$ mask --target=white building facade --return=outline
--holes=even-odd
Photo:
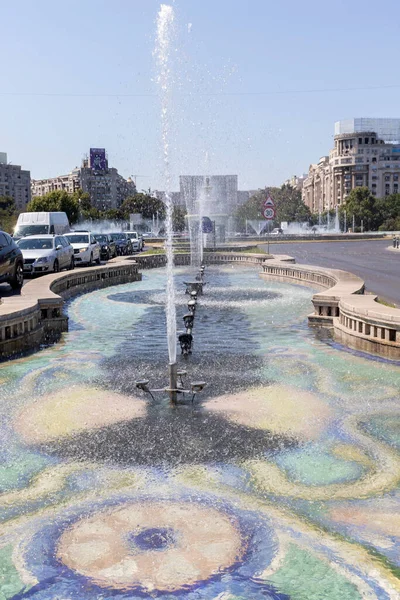
[[[400,140],[396,139],[400,132],[400,119],[354,119],[335,123],[335,132],[339,131],[334,138],[334,147],[328,156],[324,156],[315,164],[310,165],[308,176],[303,183],[302,194],[303,201],[313,213],[334,209],[344,203],[348,195],[352,189],[363,186],[368,187],[372,194],[379,198],[399,192],[400,174]],[[365,126],[364,121],[368,121],[375,126],[375,130],[358,130]],[[380,136],[376,130],[380,131]]]

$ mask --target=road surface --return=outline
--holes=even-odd
[[[270,244],[270,253],[275,254],[287,254],[296,258],[296,262],[300,264],[308,264],[350,271],[363,279],[366,284],[367,291],[378,294],[380,298],[400,306],[400,251],[390,251],[386,249],[392,244],[391,240],[371,240],[328,242],[306,242],[274,243]],[[260,247],[267,251],[267,245],[263,243]]]

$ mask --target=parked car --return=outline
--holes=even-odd
[[[111,237],[115,241],[118,255],[129,255],[133,253],[132,243],[126,232],[117,232],[115,233],[110,233]]]
[[[74,251],[75,264],[86,264],[90,266],[95,262],[100,265],[100,256],[101,246],[92,233],[88,231],[80,231],[76,230],[69,233],[65,236],[73,247]]]
[[[135,231],[127,231],[126,233],[129,238],[130,238],[132,246],[133,251],[140,251],[143,249],[144,243],[142,235]]]
[[[10,284],[12,288],[16,290],[21,288],[23,284],[23,258],[21,250],[9,234],[8,234],[0,230],[0,282],[6,282]]]
[[[275,228],[271,231],[270,235],[281,235],[283,234],[283,230],[280,228]],[[268,235],[268,233],[264,234],[267,235]]]
[[[74,255],[74,251],[71,245],[64,236],[56,236],[47,234],[41,235],[30,236],[22,238],[18,241],[18,245],[22,252],[23,258],[23,272],[35,274],[42,273],[57,272],[64,268],[70,269],[74,269],[75,264]]]
[[[117,256],[116,242],[112,238],[110,234],[100,233],[102,234],[94,233],[94,236],[101,246],[100,251],[100,255],[102,260],[109,260],[109,259]]]
[[[70,231],[70,226],[66,212],[30,212],[28,213],[21,213],[18,218],[13,237],[16,239],[29,235],[56,234],[63,234]]]

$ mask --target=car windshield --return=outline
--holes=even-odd
[[[86,234],[75,234],[73,235],[67,235],[65,236],[71,244],[89,244],[89,236]]]
[[[49,250],[53,248],[53,244],[54,240],[53,239],[39,238],[27,238],[19,240],[18,244],[21,249],[32,250]]]
[[[94,234],[95,237],[98,242],[104,243],[104,244],[108,242],[108,240],[107,235],[99,234]]]
[[[131,240],[134,239],[138,239],[138,234],[136,233],[128,233],[127,235]]]
[[[112,239],[116,241],[118,240],[122,240],[126,239],[126,238],[125,234],[121,233],[111,233],[110,235]]]
[[[15,235],[20,236],[25,236],[39,234],[48,234],[49,232],[49,226],[47,225],[38,225],[34,224],[36,225],[31,225],[19,226],[15,231]]]

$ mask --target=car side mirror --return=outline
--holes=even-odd
[[[56,250],[60,250],[64,247],[61,245],[57,245],[56,248]]]

